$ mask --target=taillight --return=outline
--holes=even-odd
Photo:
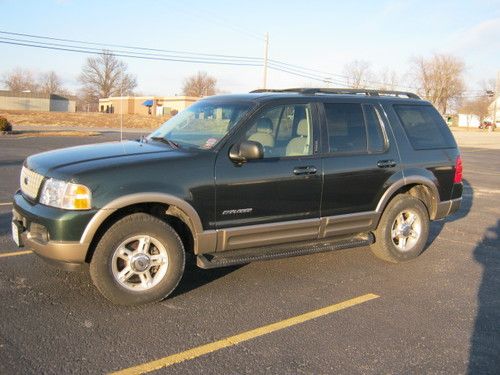
[[[461,156],[459,154],[456,159],[455,168],[454,183],[461,183],[462,181],[463,169]]]

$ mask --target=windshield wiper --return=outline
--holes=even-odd
[[[155,137],[151,137],[150,139],[164,143],[168,144],[171,148],[175,149],[179,149],[182,147],[176,142],[163,137],[153,136]]]

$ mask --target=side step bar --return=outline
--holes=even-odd
[[[355,236],[327,241],[324,240],[311,242],[311,241],[275,246],[243,249],[213,253],[201,254],[197,256],[197,266],[204,269],[208,269],[238,265],[258,261],[269,260],[303,255],[351,248],[356,247],[368,246],[374,242],[374,237],[372,233],[364,233]]]

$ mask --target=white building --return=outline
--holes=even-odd
[[[493,118],[497,118],[496,119],[497,124],[500,123],[500,96],[498,96],[488,107],[488,108],[490,115],[489,117],[493,120]],[[495,114],[495,110],[496,112],[496,117]]]
[[[473,127],[477,128],[480,124],[480,120],[479,116],[472,114],[458,114],[458,126],[461,127]]]

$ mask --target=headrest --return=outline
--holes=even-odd
[[[297,135],[300,136],[307,136],[309,133],[309,124],[307,119],[303,119],[299,121],[297,128]]]
[[[269,118],[265,117],[264,117],[257,119],[257,132],[262,133],[268,134],[272,134],[273,131],[272,122]]]

